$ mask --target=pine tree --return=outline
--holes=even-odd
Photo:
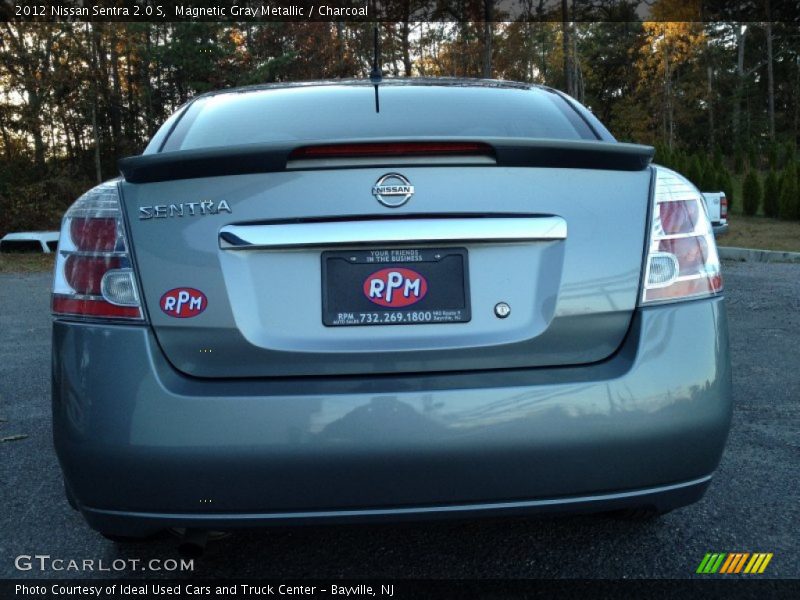
[[[731,173],[726,169],[724,169],[720,176],[721,178],[721,188],[725,193],[728,203],[728,208],[730,214],[734,205],[734,196],[733,179]]]
[[[694,155],[691,160],[686,171],[685,175],[697,188],[702,188],[703,173],[700,158],[696,155]]]
[[[734,155],[734,172],[737,174],[741,174],[744,169],[744,155],[740,146],[737,146]]]
[[[787,141],[784,146],[784,150],[782,159],[782,163],[781,167],[786,168],[790,164],[795,162],[796,158],[796,149],[794,143],[791,141]]]
[[[756,170],[760,169],[760,158],[758,150],[756,146],[752,144],[748,145],[747,158],[749,169],[754,169]]]
[[[713,154],[713,161],[718,171],[724,165],[723,158],[723,154],[721,146],[717,143],[714,147]]]
[[[658,142],[655,146],[655,151],[654,162],[661,165],[665,166],[669,168],[673,168],[672,163],[673,158],[671,154],[667,145]]]
[[[758,211],[761,201],[762,190],[758,175],[755,169],[750,169],[744,180],[743,187],[743,209],[745,214],[749,216],[754,216]]]
[[[713,163],[707,161],[703,168],[701,188],[702,191],[716,191],[717,183],[717,174],[713,164]]]
[[[780,181],[775,171],[770,170],[764,182],[763,197],[763,208],[765,216],[775,218],[778,216],[779,210]]]
[[[769,145],[768,156],[768,160],[770,170],[778,168],[779,156],[779,148],[777,144],[773,142]]]
[[[684,174],[688,171],[688,168],[690,163],[689,158],[685,152],[679,151],[674,155],[672,168],[679,173]]]
[[[798,179],[796,166],[793,162],[788,164],[783,173],[781,184],[781,189],[779,199],[779,217],[784,220],[792,220],[800,218],[800,204],[798,201]]]

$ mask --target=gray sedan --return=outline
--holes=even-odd
[[[166,528],[214,530],[288,523],[411,519],[541,512],[623,511],[632,516],[654,516],[700,499],[710,482],[725,445],[731,414],[731,375],[722,277],[713,234],[701,193],[680,174],[652,164],[653,148],[618,142],[585,107],[554,89],[510,82],[412,79],[261,86],[203,94],[183,106],[159,130],[143,154],[120,161],[121,178],[93,188],[75,202],[63,219],[53,289],[53,433],[68,498],[93,528],[113,539],[147,536]]]

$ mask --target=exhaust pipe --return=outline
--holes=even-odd
[[[192,559],[200,558],[204,553],[205,548],[209,535],[209,530],[187,528],[181,537],[178,546],[178,551],[181,556]]]

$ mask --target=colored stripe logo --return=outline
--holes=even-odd
[[[773,557],[773,553],[707,553],[697,568],[696,574],[737,574],[741,573],[748,574],[760,574],[764,572],[767,566]]]

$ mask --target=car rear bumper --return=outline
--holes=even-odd
[[[170,526],[228,528],[273,523],[397,519],[531,512],[579,512],[638,506],[667,510],[700,499],[719,461],[727,435],[731,413],[731,385],[725,307],[721,298],[648,308],[637,312],[623,346],[608,360],[587,366],[423,375],[255,380],[203,380],[182,376],[168,364],[148,328],[55,322],[53,336],[53,412],[55,445],[68,487],[91,526],[107,533],[135,535]]]
[[[729,226],[727,222],[722,223],[715,223],[711,226],[716,237],[722,236],[728,232]]]

